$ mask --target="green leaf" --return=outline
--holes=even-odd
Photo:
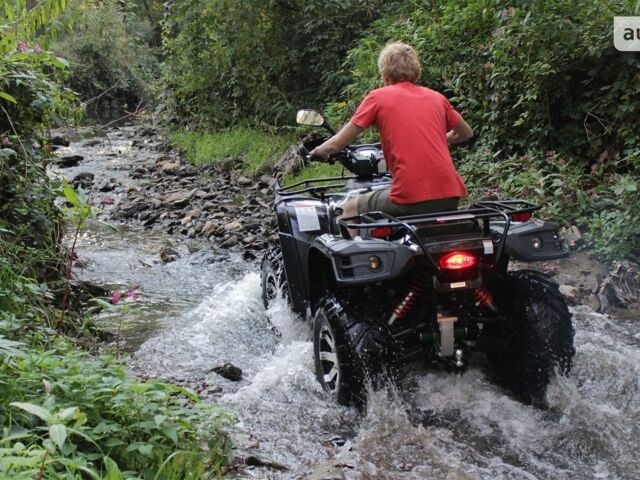
[[[116,437],[113,437],[106,441],[105,445],[108,447],[114,447],[118,446],[125,445],[125,442],[120,439]]]
[[[81,202],[78,196],[75,191],[71,185],[65,182],[64,186],[63,187],[63,193],[66,199],[75,207],[80,207]]]
[[[106,469],[106,475],[103,480],[120,480],[124,478],[117,464],[114,460],[107,456],[104,458],[104,462]]]
[[[69,68],[70,64],[67,60],[61,57],[53,57],[52,60],[53,65],[59,68]]]
[[[17,100],[12,96],[9,94],[5,92],[0,92],[0,98],[2,98],[11,102],[15,104],[17,104]]]
[[[67,430],[65,426],[61,424],[54,424],[49,427],[49,436],[52,441],[61,449],[67,437]]]
[[[178,443],[177,428],[174,426],[170,425],[166,425],[161,429],[164,435],[171,440],[177,445]]]
[[[154,418],[155,424],[158,426],[160,426],[168,417],[165,415],[155,415]]]
[[[69,407],[57,413],[57,415],[60,419],[65,420],[69,419],[75,416],[78,411],[78,407]]]
[[[10,405],[23,410],[29,413],[38,417],[44,421],[48,423],[51,419],[52,415],[48,410],[43,407],[29,403],[17,402],[11,402]]]
[[[151,458],[154,456],[152,455],[153,445],[151,444],[142,444],[138,445],[137,449],[139,453],[147,457]]]

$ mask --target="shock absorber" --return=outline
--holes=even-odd
[[[481,305],[485,306],[491,310],[495,312],[497,309],[493,301],[493,297],[489,290],[483,287],[474,290],[472,293],[473,298]]]
[[[405,316],[419,299],[426,288],[430,279],[429,272],[425,270],[421,270],[415,275],[410,282],[409,290],[402,301],[397,306],[388,321],[388,325],[392,325],[396,320]]]

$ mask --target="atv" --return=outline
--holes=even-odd
[[[542,273],[532,270],[509,270],[510,259],[522,262],[545,261],[568,256],[556,225],[533,217],[540,206],[521,200],[481,201],[455,211],[397,217],[374,211],[347,218],[341,216],[343,203],[354,195],[390,186],[391,176],[385,172],[381,144],[350,145],[334,157],[344,166],[342,176],[307,180],[286,186],[276,185],[275,209],[280,244],[267,252],[262,260],[262,297],[266,308],[280,296],[287,300],[293,310],[312,323],[315,364],[318,382],[342,404],[362,404],[366,399],[367,382],[375,384],[418,360],[462,374],[472,354],[483,354],[493,378],[526,402],[542,402],[546,387],[555,374],[568,374],[574,354],[572,318],[556,283]],[[299,110],[297,120],[300,125],[323,126],[333,135],[334,131],[321,114],[313,110]],[[305,161],[311,161],[309,151],[326,139],[322,138],[303,142],[299,152]]]

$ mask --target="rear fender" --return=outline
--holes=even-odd
[[[534,219],[529,221],[520,223],[511,223],[507,236],[505,247],[505,251],[512,259],[523,261],[540,261],[563,258],[569,255],[569,251],[560,237],[558,225],[550,222],[546,222],[542,220]]]
[[[417,253],[406,246],[399,243],[376,239],[347,239],[337,236],[326,234],[315,238],[312,242],[311,247],[328,259],[335,282],[339,285],[356,285],[389,280],[402,276],[410,268]],[[370,266],[371,257],[376,257],[379,266],[375,269]]]

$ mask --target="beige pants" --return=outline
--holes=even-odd
[[[377,191],[360,195],[357,199],[357,209],[359,214],[374,211],[380,211],[386,213],[395,217],[412,215],[433,213],[457,210],[459,203],[459,197],[452,197],[425,201],[416,203],[402,204],[394,203],[389,197],[389,189],[383,189]]]

